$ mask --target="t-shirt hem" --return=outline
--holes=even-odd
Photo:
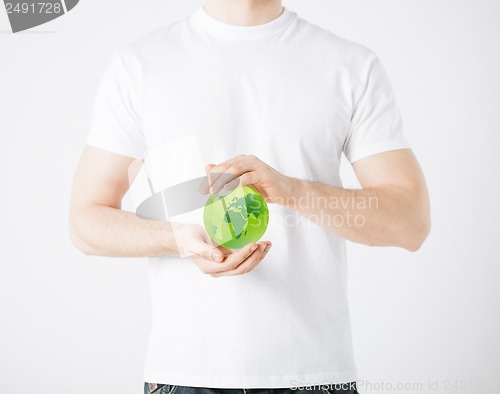
[[[356,381],[357,377],[356,368],[348,371],[332,373],[323,373],[296,375],[256,376],[224,376],[182,375],[165,373],[165,371],[159,371],[149,370],[144,373],[143,376],[145,382],[166,384],[182,386],[197,387],[222,388],[291,388],[320,385],[347,383]]]
[[[346,154],[347,158],[351,164],[359,160],[372,155],[389,151],[401,149],[410,149],[410,144],[404,139],[393,140],[385,141],[380,143],[364,146]]]
[[[104,139],[93,136],[89,136],[86,141],[86,144],[95,147],[114,153],[138,159],[142,159],[144,155],[141,151],[133,147],[118,143],[114,142],[108,141]]]

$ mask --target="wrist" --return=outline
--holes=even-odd
[[[296,199],[299,194],[302,187],[301,185],[303,181],[299,179],[285,176],[283,178],[279,183],[279,190],[278,195],[272,198],[271,202],[281,205],[288,208],[293,208]]]
[[[185,225],[175,223],[165,222],[161,222],[159,227],[159,231],[160,247],[164,255],[177,255],[179,252],[179,248],[176,239],[174,231],[179,231]]]

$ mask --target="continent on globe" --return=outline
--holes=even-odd
[[[222,246],[232,249],[240,249],[249,243],[256,242],[262,237],[267,228],[269,220],[269,211],[266,203],[263,197],[255,190],[248,186],[239,186],[226,196],[216,195],[211,195],[208,199],[205,206],[203,216],[205,228],[213,241]]]

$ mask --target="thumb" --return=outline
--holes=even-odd
[[[202,181],[198,187],[198,192],[202,194],[207,194],[211,185],[209,173],[211,169],[215,167],[215,164],[207,164],[205,167],[205,171],[207,175],[205,178],[204,176]]]
[[[212,185],[211,177],[210,176],[210,171],[217,165],[213,164],[207,164],[205,167],[205,171],[207,175],[202,183],[200,187],[202,194],[205,194],[209,192],[210,188]]]
[[[204,242],[200,242],[198,246],[198,249],[197,254],[202,257],[211,261],[217,262],[221,262],[224,258],[224,256],[223,251],[222,251],[217,247],[215,247]]]

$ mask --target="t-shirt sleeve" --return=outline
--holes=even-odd
[[[100,82],[95,99],[90,129],[86,142],[89,145],[122,155],[137,158],[144,158],[146,151],[146,143],[140,115],[140,91],[138,70],[129,63],[128,68],[121,54],[117,53],[108,65]]]
[[[409,148],[410,146],[403,134],[403,127],[401,117],[390,81],[381,63],[376,55],[372,55],[369,62],[368,70],[360,89],[361,93],[359,94],[352,114],[351,121],[343,149],[345,155],[351,163],[368,156],[387,151]]]

